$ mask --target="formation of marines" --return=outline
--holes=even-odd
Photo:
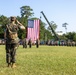
[[[28,44],[29,45],[29,49],[30,47],[31,49],[33,44],[31,39],[28,40],[28,42],[26,38],[25,37],[22,41],[23,48],[27,48]],[[39,44],[40,44],[39,40],[37,39],[35,44],[33,45],[36,45],[36,48],[39,48]]]

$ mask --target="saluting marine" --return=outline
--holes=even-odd
[[[17,47],[18,49],[19,41],[18,35],[17,31],[18,33],[18,28],[22,29],[26,29],[25,28],[16,18],[17,17],[12,16],[11,18],[10,16],[10,23],[6,26],[6,30],[4,36],[4,37],[6,40],[5,48],[6,50],[6,61],[8,65],[9,68],[11,65],[12,68],[16,67],[15,62],[16,58],[15,60],[16,52]],[[16,23],[17,23],[17,24],[16,25]]]

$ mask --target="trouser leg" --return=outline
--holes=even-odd
[[[14,68],[16,67],[15,63],[16,59],[16,54],[17,44],[12,44],[12,45],[11,49],[12,47],[11,52],[11,56],[12,60],[11,58],[12,68]]]
[[[14,63],[15,63],[16,59],[16,54],[17,44],[12,44],[11,49],[11,62]]]
[[[10,48],[10,44],[6,44],[6,62],[10,64],[11,62],[11,57],[10,52],[11,54]]]
[[[14,63],[15,63],[16,59],[15,57],[16,55],[16,49],[13,49],[11,52],[11,62]]]

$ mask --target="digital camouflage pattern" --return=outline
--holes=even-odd
[[[8,41],[6,42],[8,43],[18,43],[19,42],[18,33],[17,35],[18,29],[18,25],[14,24],[15,25],[11,24],[9,25],[7,25],[7,30],[6,31],[7,35],[6,36]],[[9,42],[9,41],[10,41],[11,42]]]

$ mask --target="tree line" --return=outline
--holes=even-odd
[[[23,6],[21,7],[20,8],[20,12],[21,16],[16,16],[17,19],[24,25],[26,29],[24,31],[20,30],[18,32],[19,35],[18,35],[20,39],[26,38],[27,32],[27,20],[30,19],[34,19],[32,20],[39,19],[41,18],[33,17],[34,15],[33,9],[29,6]],[[47,41],[48,39],[52,40],[50,39],[55,39],[55,37],[52,32],[50,27],[48,26],[46,29],[46,25],[41,19],[40,22],[40,40],[44,40]],[[6,28],[6,26],[9,22],[9,17],[2,15],[0,15],[0,39],[3,39],[4,37],[4,32]],[[76,33],[74,32],[67,32],[67,33],[60,36],[59,34],[58,36],[60,40],[62,39],[65,40],[69,40],[67,39],[71,40],[76,41]],[[54,30],[56,30],[57,26],[55,22],[53,21],[50,22],[50,23]]]

